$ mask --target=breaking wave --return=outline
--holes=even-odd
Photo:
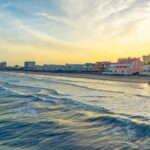
[[[57,79],[44,76],[38,78],[33,76],[17,75],[13,74],[13,76],[8,74],[7,77],[3,74],[0,79],[0,145],[2,150],[17,150],[22,149],[29,150],[27,149],[36,150],[71,150],[107,150],[111,149],[126,150],[146,150],[150,149],[150,122],[149,111],[150,101],[148,101],[149,97],[149,89],[144,89],[142,85],[137,88],[132,95],[132,101],[127,95],[131,95],[132,94],[127,92],[132,90],[129,83],[128,91],[122,92],[123,91],[116,91],[119,89],[114,89],[116,85],[114,82],[105,85],[109,87],[101,89],[104,83],[93,87],[91,86],[87,87],[92,83],[87,80],[81,84],[72,78],[68,79],[64,77],[64,79]],[[127,83],[124,88],[122,83],[122,88],[127,89]],[[48,83],[44,82],[48,79]],[[140,114],[136,114],[139,110]]]

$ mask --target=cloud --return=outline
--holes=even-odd
[[[58,22],[72,27],[76,27],[78,26],[74,26],[76,25],[68,19],[64,17],[59,17],[50,15],[46,13],[43,12],[39,13],[41,12],[37,13],[37,17],[38,16],[44,17],[50,20]]]
[[[30,23],[23,19],[21,19],[17,17],[13,14],[9,12],[5,13],[5,11],[3,11],[3,15],[1,19],[4,20],[4,29],[7,25],[8,32],[2,33],[7,36],[3,37],[0,37],[0,41],[1,39],[2,43],[6,43],[8,42],[13,45],[15,43],[16,46],[18,40],[18,46],[22,45],[19,42],[21,37],[24,43],[29,43],[29,46],[32,42],[32,44],[37,45],[42,45],[39,47],[46,47],[46,49],[52,50],[53,47],[55,49],[53,50],[60,49],[66,49],[66,50],[73,47],[79,47],[79,45],[70,41],[67,41],[63,39],[54,37],[49,34],[44,30],[39,30],[35,29],[33,24],[29,25]],[[7,35],[6,34],[6,33],[13,34],[14,36],[14,37]],[[34,22],[34,18],[35,20],[37,19],[33,17],[32,22]],[[13,33],[15,32],[19,33],[19,37],[18,34]],[[1,32],[5,31],[1,29],[0,32]],[[56,17],[55,20],[58,20]],[[45,14],[41,14],[39,15],[43,15]],[[6,20],[4,19],[7,18]]]
[[[115,38],[119,37],[124,38],[128,38],[123,36],[125,32],[130,33],[140,32],[139,26],[142,26],[144,23],[140,23],[144,21],[146,25],[150,22],[147,21],[150,13],[150,4],[149,0],[109,0],[94,0],[96,1],[90,0],[59,0],[56,2],[57,10],[58,8],[63,11],[61,16],[56,12],[52,14],[51,13],[44,4],[44,1],[41,1],[40,10],[35,10],[37,4],[39,9],[38,3],[33,3],[34,12],[36,12],[36,17],[45,18],[41,24],[39,19],[39,26],[44,24],[56,22],[55,27],[51,25],[50,28],[53,28],[57,32],[58,29],[58,33],[56,34],[57,38],[52,35],[49,32],[50,29],[48,27],[44,29],[46,30],[40,29],[34,29],[30,27],[27,28],[27,24],[31,23],[34,18],[27,19],[27,23],[25,19],[25,22],[22,28],[42,40],[55,42],[58,41],[61,43],[69,43],[72,39],[76,39],[73,41],[79,41],[80,43],[87,40],[92,42],[96,40],[106,40]],[[70,35],[70,39],[61,39],[57,37],[62,37],[63,34],[67,35],[68,34],[72,34],[72,38]],[[24,6],[25,11],[32,14],[31,10]],[[71,30],[62,29],[64,25],[65,28],[71,28]],[[13,4],[5,3],[5,7]],[[46,3],[51,8],[51,3]],[[44,9],[45,7],[45,11],[43,11]],[[144,30],[148,30],[147,28]],[[34,26],[34,24],[31,25]]]
[[[130,30],[129,27],[135,25],[136,22],[137,26],[139,25],[141,21],[146,23],[150,13],[150,4],[149,0],[125,0],[127,1],[122,0],[118,1],[119,0],[95,0],[97,1],[89,0],[75,0],[77,1],[71,0],[63,0],[65,1],[61,1],[61,6],[63,9],[66,15],[70,20],[76,24],[80,24],[84,32],[80,31],[82,33],[86,36],[86,32],[87,33],[93,37],[102,37],[105,39],[112,38],[119,35],[123,32],[127,32]],[[138,27],[134,29],[138,30]]]
[[[26,1],[15,1],[15,0],[10,3],[3,3],[0,7],[4,9],[0,9],[1,22],[0,27],[0,31],[1,35],[5,35],[5,37],[0,37],[7,41],[8,37],[16,40],[15,42],[19,44],[20,41],[28,44],[32,44],[44,49],[63,50],[69,49],[71,51],[69,52],[80,49],[96,49],[105,48],[104,44],[111,43],[119,43],[127,44],[132,42],[133,43],[149,41],[150,37],[149,27],[150,25],[150,0],[56,0],[58,1],[53,0],[49,1],[41,0],[38,3],[36,0]],[[10,6],[14,6],[11,9]],[[51,7],[56,6],[53,8]]]

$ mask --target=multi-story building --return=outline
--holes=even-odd
[[[7,66],[7,62],[1,62],[0,65],[0,69],[6,69]]]
[[[16,66],[7,66],[7,70],[22,70],[22,67],[18,65],[14,65]]]
[[[147,55],[143,56],[143,61],[145,65],[150,64],[150,55]]]
[[[67,64],[63,67],[65,67],[65,71],[70,72],[95,72],[95,64],[91,63],[87,63],[85,64]]]
[[[144,66],[142,61],[138,58],[124,58],[122,59],[118,59],[118,62],[116,63],[112,63],[110,66],[109,71],[110,71],[114,74],[138,74],[143,72],[144,70]]]
[[[66,64],[64,67],[64,71],[69,72],[81,72],[86,70],[86,65],[84,64]]]
[[[91,63],[87,63],[83,65],[84,69],[83,67],[84,70],[82,71],[91,72],[95,72],[95,64]]]
[[[148,65],[144,65],[144,72],[150,72],[150,65],[146,64]]]
[[[96,62],[95,66],[95,70],[98,72],[107,72],[110,66],[111,62],[103,61],[105,62]]]
[[[29,61],[24,63],[24,68],[25,70],[29,70],[30,71],[35,70],[36,64],[37,63],[33,61]]]

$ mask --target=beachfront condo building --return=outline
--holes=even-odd
[[[103,61],[105,62],[96,62],[95,67],[95,71],[98,72],[107,72],[110,66],[111,62],[107,61]]]
[[[146,64],[145,66],[144,64],[144,72],[150,72],[150,65]]]
[[[1,62],[0,65],[0,69],[6,69],[7,66],[7,62]]]
[[[143,56],[143,61],[145,65],[150,64],[150,54],[148,55]]]
[[[143,72],[144,71],[144,67],[143,62],[139,59],[141,58],[124,58],[122,59],[118,59],[118,62],[117,63],[113,63],[110,65],[110,69],[113,74],[138,74]]]
[[[27,61],[29,62],[25,62],[24,65],[24,69],[27,70],[34,70],[36,65],[36,62],[32,61]]]

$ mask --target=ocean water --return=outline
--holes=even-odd
[[[0,73],[0,150],[150,150],[150,88],[147,84],[131,83],[126,83],[85,79],[63,77],[59,77],[39,75],[30,75],[10,73]]]

